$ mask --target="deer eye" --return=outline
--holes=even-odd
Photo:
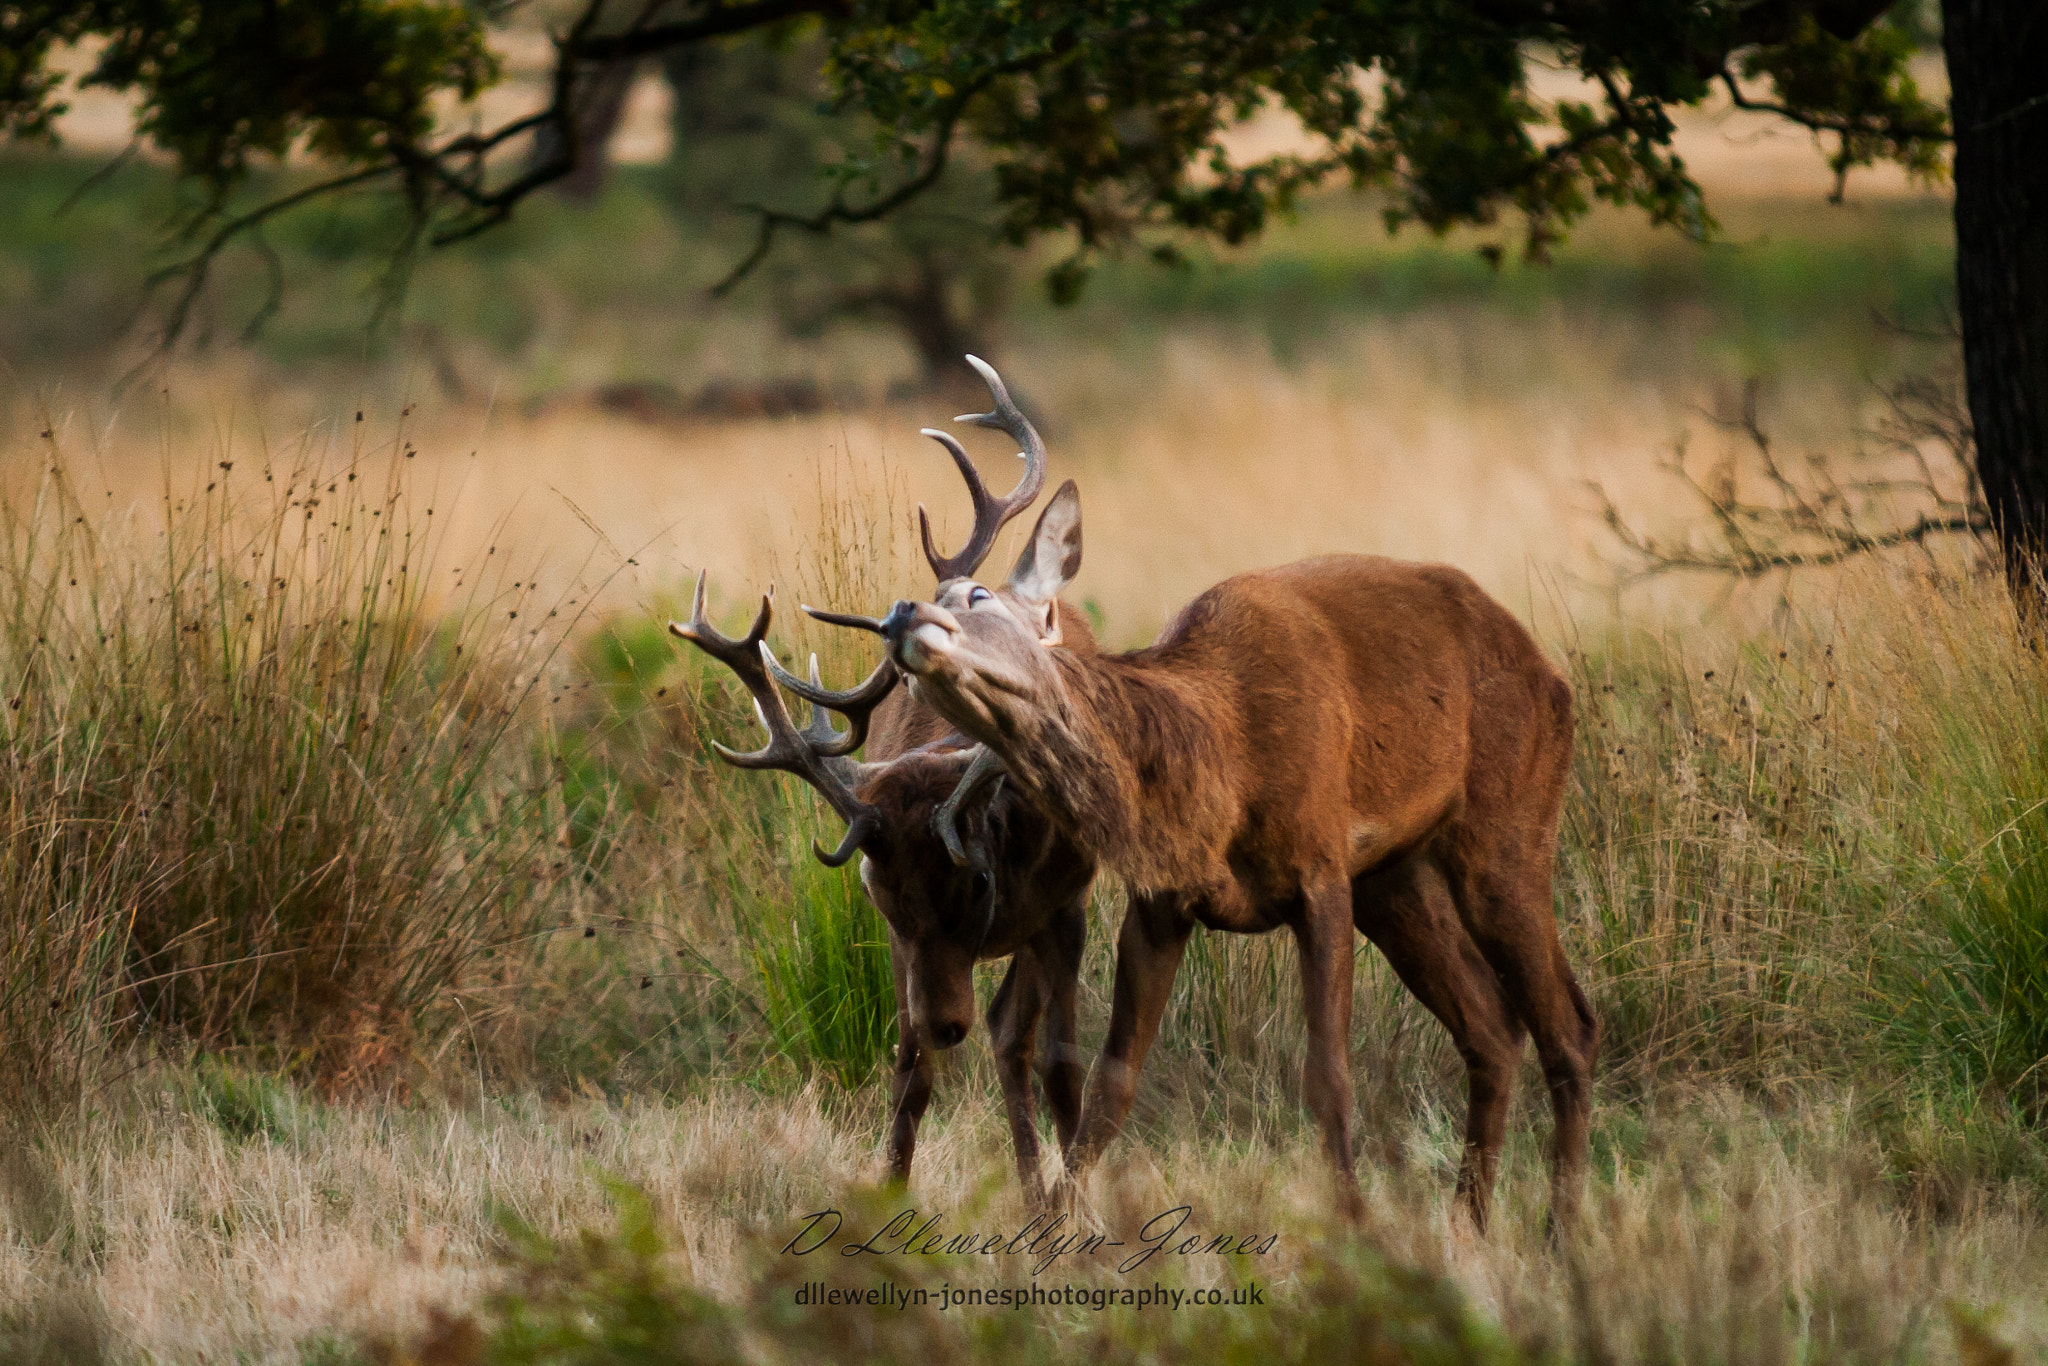
[[[993,601],[993,594],[984,587],[976,586],[970,590],[969,601],[970,607],[984,601]]]
[[[990,887],[990,879],[987,873],[978,871],[973,874],[971,885],[971,894],[974,900],[979,901],[987,895]]]

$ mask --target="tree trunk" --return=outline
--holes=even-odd
[[[609,168],[608,145],[622,118],[640,64],[634,61],[619,61],[591,68],[579,76],[574,109],[576,148],[571,171],[557,183],[558,192],[573,201],[588,202],[603,190]],[[531,164],[544,165],[559,154],[559,133],[553,124],[544,124],[536,131]]]
[[[940,252],[916,252],[908,283],[901,286],[886,300],[887,308],[920,357],[925,388],[935,391],[959,376],[963,355],[988,349],[976,334],[975,323],[961,316],[954,302],[954,276]]]
[[[1962,326],[1969,405],[1984,493],[1999,534],[2010,584],[2026,618],[2037,627],[2043,620],[2040,574],[2048,544],[2048,8],[2038,0],[1943,0],[1943,23],[1955,140],[1954,167],[1958,305]]]

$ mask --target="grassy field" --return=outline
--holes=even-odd
[[[1084,1193],[1085,1222],[1122,1238],[1180,1203],[1195,1230],[1276,1236],[1265,1255],[1176,1257],[1133,1276],[1079,1255],[1036,1277],[1044,1287],[1262,1290],[1256,1307],[800,1308],[799,1286],[1030,1286],[1032,1257],[803,1259],[779,1252],[814,1209],[877,1225],[909,1202],[963,1231],[1024,1225],[992,1063],[980,1032],[945,1062],[908,1195],[879,1193],[889,1015],[886,949],[855,882],[808,857],[830,814],[789,782],[725,770],[707,748],[752,730],[742,698],[659,630],[699,567],[729,622],[759,588],[868,611],[921,584],[910,505],[960,524],[958,484],[915,429],[967,407],[973,393],[908,394],[909,353],[872,331],[789,341],[746,305],[708,314],[692,291],[711,264],[634,180],[584,215],[553,206],[477,253],[426,263],[400,323],[367,341],[345,214],[276,242],[294,277],[314,281],[249,349],[227,345],[261,278],[227,280],[212,345],[112,397],[129,353],[108,322],[140,271],[146,167],[84,229],[44,221],[77,167],[10,161],[0,227],[0,345],[10,367],[0,459],[5,927],[0,964],[0,1358],[34,1361],[532,1361],[1362,1357],[1378,1361],[2001,1361],[2048,1352],[2048,877],[2048,675],[1966,549],[1743,587],[1679,578],[1622,588],[1590,480],[1646,527],[1693,535],[1698,515],[1655,462],[1682,441],[1704,469],[1743,446],[1723,425],[1753,379],[1779,449],[1849,462],[1874,444],[1882,385],[1953,362],[1944,347],[1874,327],[1872,308],[1920,326],[1939,314],[1949,263],[1942,205],[1889,199],[1835,216],[1763,202],[1724,206],[1731,244],[1704,251],[1603,220],[1549,272],[1485,269],[1462,243],[1383,242],[1358,206],[1322,204],[1258,252],[1175,276],[1112,270],[1076,313],[1020,303],[998,354],[1085,497],[1088,557],[1076,587],[1112,643],[1139,644],[1189,595],[1234,571],[1337,548],[1457,562],[1534,624],[1574,679],[1581,737],[1558,858],[1556,913],[1605,1031],[1587,1219],[1561,1243],[1545,1232],[1541,1083],[1532,1062],[1515,1114],[1497,1229],[1479,1238],[1451,1210],[1463,1071],[1438,1029],[1361,944],[1353,1046],[1368,1219],[1337,1231],[1298,1084],[1303,1031],[1288,944],[1200,936],[1127,1133]],[[780,419],[616,411],[602,386],[657,382],[678,393],[763,374],[817,379],[829,406]],[[1101,1036],[1121,893],[1102,886],[1092,916],[1081,1038]],[[807,635],[787,613],[776,638],[848,680],[868,664],[856,642]]]

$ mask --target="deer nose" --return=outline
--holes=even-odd
[[[881,622],[883,637],[892,645],[898,642],[914,623],[917,605],[913,600],[898,599]]]
[[[960,631],[958,619],[949,611],[933,603],[910,600],[897,600],[880,624],[884,637],[893,644],[921,625],[934,625],[951,635]]]
[[[958,620],[947,610],[932,603],[898,600],[879,625],[890,653],[901,667],[913,674],[923,674],[934,667],[935,661],[950,651],[951,643],[961,630]]]
[[[959,1044],[965,1037],[968,1031],[967,1025],[963,1022],[955,1020],[936,1021],[929,1027],[934,1045],[941,1049],[949,1049]]]

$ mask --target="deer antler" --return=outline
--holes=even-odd
[[[810,656],[810,680],[808,684],[782,667],[764,643],[760,648],[761,657],[775,681],[784,688],[811,703],[814,709],[827,708],[847,717],[849,730],[819,753],[832,757],[851,754],[865,742],[872,713],[900,681],[900,672],[893,659],[886,655],[866,680],[856,687],[841,691],[827,690],[822,685],[816,653]]]
[[[1012,400],[997,370],[979,358],[969,354],[966,358],[992,390],[993,408],[989,413],[960,415],[954,419],[1005,432],[1018,442],[1027,468],[1012,492],[999,500],[991,496],[963,446],[949,434],[932,428],[921,431],[945,447],[967,483],[974,509],[974,526],[966,545],[951,558],[938,554],[925,508],[919,504],[919,523],[924,553],[939,582],[972,575],[989,553],[1002,526],[1029,507],[1042,489],[1047,467],[1047,451],[1043,441]]]
[[[981,788],[987,787],[992,802],[1006,775],[999,758],[984,745],[975,744],[969,752],[971,761],[947,799],[932,813],[932,825],[956,865],[990,872],[990,858],[982,842],[966,844],[958,829],[963,810]],[[866,715],[848,708],[873,705],[893,687],[899,676],[892,659],[886,656],[870,678],[859,687],[842,692],[827,692],[818,684],[815,655],[812,660],[813,681],[809,686],[781,668],[764,648],[763,657],[777,680],[799,696],[847,713],[858,731],[864,734]],[[879,620],[855,614],[834,613],[804,605],[802,611],[825,623],[887,635],[900,614],[912,606],[900,601],[887,618]],[[849,738],[839,752],[848,752],[858,743]]]
[[[876,634],[887,636],[887,620],[868,617],[857,614],[833,612],[800,604],[801,610],[815,619],[838,626],[869,631]]]
[[[1009,495],[993,498],[964,447],[947,432],[926,428],[922,432],[944,446],[967,484],[974,510],[974,527],[965,546],[952,557],[941,556],[934,543],[927,511],[921,503],[918,510],[923,551],[939,583],[973,574],[985,560],[1003,526],[1028,508],[1042,490],[1049,460],[1045,443],[1012,399],[997,370],[971,353],[966,358],[990,388],[994,406],[988,413],[959,415],[954,419],[1005,432],[1018,442],[1027,469]],[[814,705],[838,711],[848,717],[851,729],[841,737],[814,713],[813,727],[824,725],[827,736],[815,753],[827,757],[850,754],[864,741],[870,712],[899,680],[898,668],[887,655],[865,683],[840,693],[822,688],[814,655],[810,685],[782,668],[757,637],[766,629],[767,599],[751,639],[776,682]],[[1000,762],[985,748],[977,747],[972,763],[953,793],[934,815],[934,826],[957,865],[987,869],[988,853],[978,844],[970,850],[957,830],[962,809],[977,790],[993,782],[998,789],[1003,775]],[[888,621],[804,606],[801,610],[829,624],[887,635]],[[692,628],[709,631],[694,618]],[[703,581],[700,575],[699,592],[700,617]]]
[[[959,832],[959,821],[963,807],[972,799],[976,790],[985,784],[990,785],[989,800],[993,802],[1006,775],[1000,759],[982,744],[974,747],[974,757],[951,793],[932,815],[932,824],[956,866],[971,867],[983,872],[990,872],[991,861],[984,841],[978,840],[971,846],[964,843]]]
[[[878,809],[854,796],[855,789],[883,765],[857,763],[844,757],[865,740],[869,715],[898,680],[894,664],[887,660],[860,686],[840,694],[826,691],[818,677],[815,656],[812,661],[812,684],[805,686],[778,666],[764,640],[772,617],[772,591],[763,595],[760,609],[748,633],[738,641],[724,636],[710,625],[706,614],[707,573],[699,574],[689,623],[670,622],[669,630],[729,667],[751,694],[758,718],[769,733],[769,744],[759,751],[741,754],[713,741],[713,749],[730,765],[747,769],[777,769],[798,775],[818,790],[849,825],[840,847],[830,853],[814,842],[814,852],[827,867],[842,867],[881,824]],[[812,703],[811,722],[800,730],[792,720],[774,681],[778,678]],[[849,718],[850,728],[843,736],[833,727],[827,709],[841,710]]]

